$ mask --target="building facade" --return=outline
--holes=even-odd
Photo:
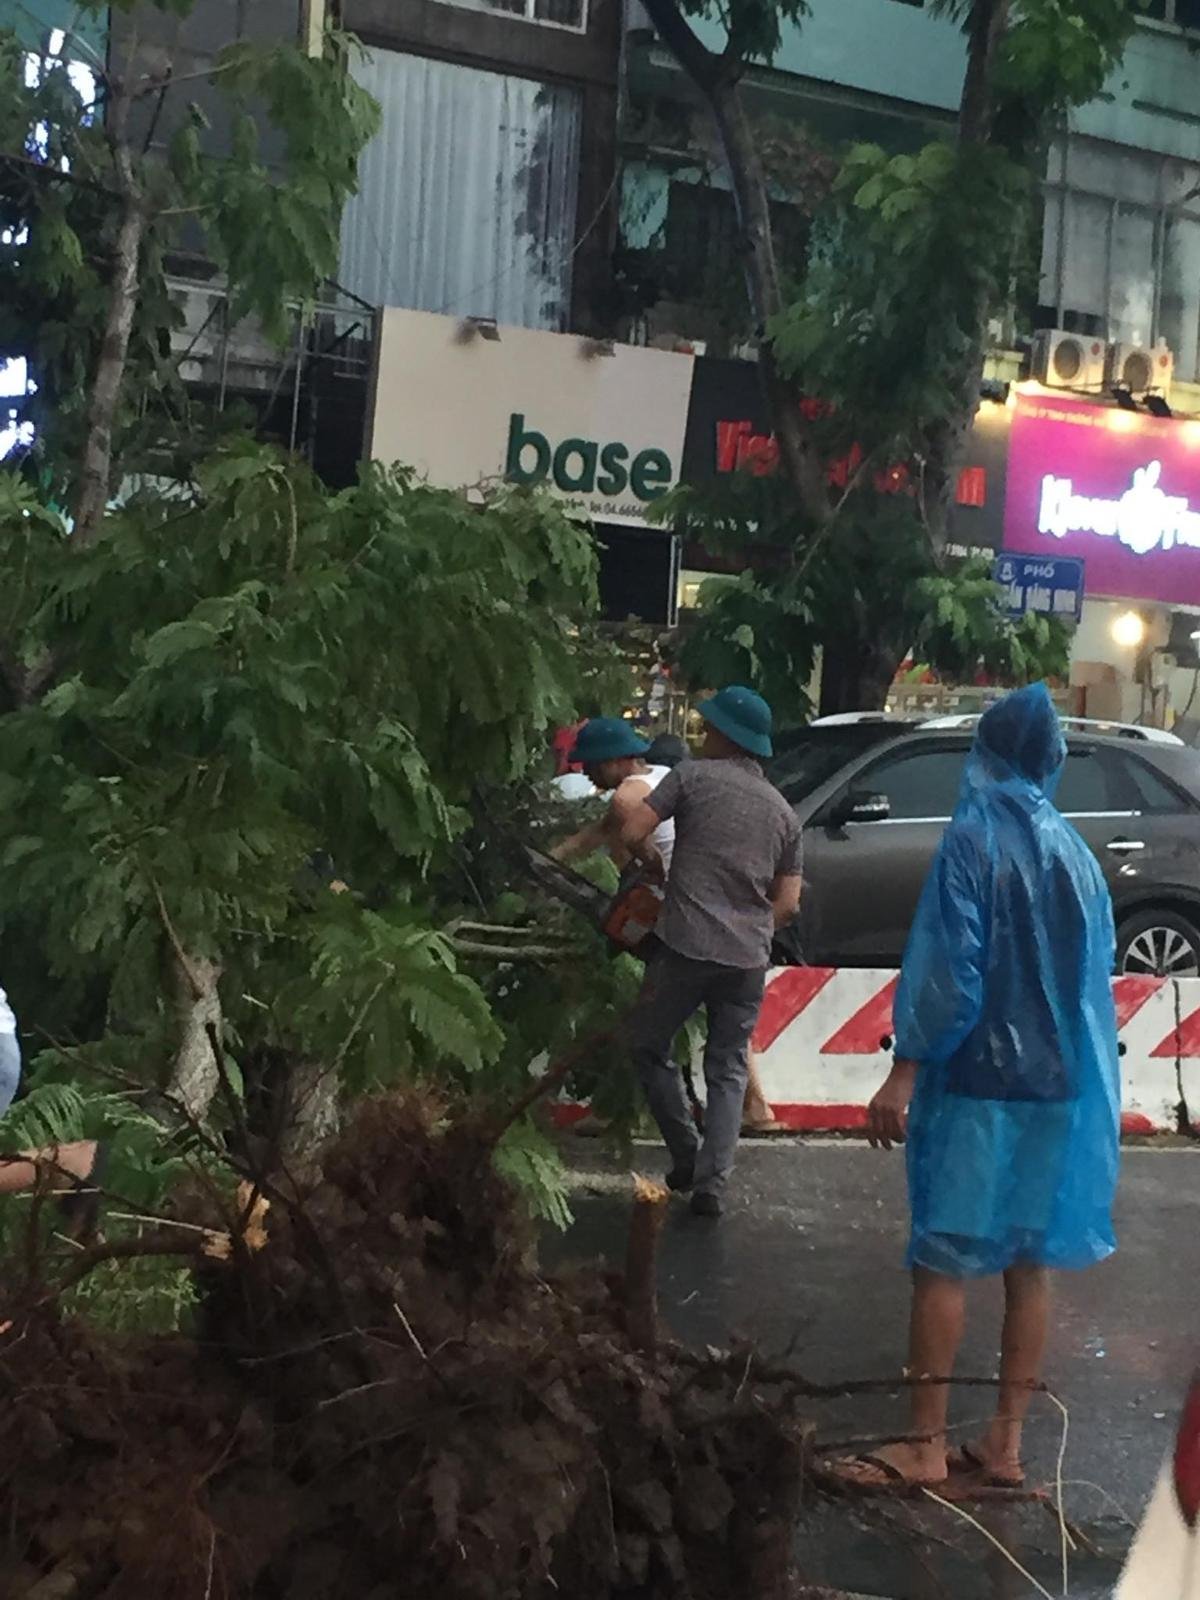
[[[199,66],[233,38],[295,36],[316,48],[328,23],[353,31],[364,46],[351,69],[382,106],[382,129],[361,160],[359,193],[344,213],[340,270],[316,310],[297,308],[294,341],[282,352],[231,319],[212,263],[183,246],[173,266],[187,325],[175,335],[184,376],[221,405],[233,396],[253,400],[263,432],[306,451],[331,482],[346,482],[363,450],[412,462],[447,484],[539,474],[597,528],[608,612],[665,622],[716,563],[644,514],[664,483],[713,476],[771,448],[752,363],[730,197],[704,111],[634,0],[199,0],[187,21],[161,15],[172,50]],[[982,403],[959,485],[953,537],[960,546],[1028,561],[1081,563],[1084,598],[1073,667],[1078,699],[1100,714],[1168,717],[1196,703],[1191,617],[1200,612],[1192,513],[1200,510],[1200,450],[1192,447],[1200,409],[1200,0],[1150,0],[1105,92],[1074,115],[1048,153],[1032,289],[995,327],[990,373],[1011,385],[1008,404]],[[864,138],[896,150],[917,149],[953,123],[965,59],[961,30],[914,0],[815,0],[801,26],[788,26],[773,66],[748,75],[743,89],[753,113],[770,115],[782,170],[775,217],[781,255],[800,264],[807,244],[806,208],[794,174],[822,181],[829,151]],[[50,33],[74,9],[61,0],[23,0],[18,13]],[[110,37],[91,43],[119,61],[126,26],[116,10]],[[1036,578],[1012,592],[1040,607],[1048,585]],[[1129,404],[1116,410],[1111,390],[1122,384]],[[169,132],[170,105],[153,136]]]
[[[360,192],[345,214],[340,282],[368,302],[531,328],[596,334],[608,332],[608,284],[617,208],[616,134],[622,34],[620,0],[374,0],[341,0],[338,17],[366,46],[353,71],[383,107],[383,127],[360,165]]]

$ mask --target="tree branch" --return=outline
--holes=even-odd
[[[644,7],[657,33],[688,76],[707,98],[722,73],[722,58],[710,51],[702,42],[674,0],[644,0]]]
[[[39,178],[45,182],[63,182],[100,193],[111,199],[119,198],[118,192],[99,182],[71,171],[67,171],[53,164],[9,151],[2,151],[0,155],[0,162]]]
[[[539,1100],[561,1084],[572,1070],[594,1049],[613,1038],[614,1029],[604,1029],[589,1035],[577,1043],[554,1063],[504,1113],[490,1133],[487,1142],[491,1146],[498,1144],[503,1135]]]

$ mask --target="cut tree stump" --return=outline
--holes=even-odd
[[[634,1204],[630,1222],[627,1246],[625,1280],[625,1305],[628,1332],[635,1348],[652,1357],[656,1352],[658,1339],[656,1276],[657,1242],[670,1198],[670,1191],[659,1183],[634,1175]]]

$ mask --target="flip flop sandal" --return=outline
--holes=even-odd
[[[826,1469],[838,1483],[839,1487],[853,1493],[871,1496],[891,1495],[895,1496],[914,1495],[925,1489],[938,1489],[946,1480],[924,1481],[909,1479],[895,1466],[883,1457],[864,1453],[828,1464]],[[881,1475],[877,1481],[864,1480],[851,1475],[846,1469],[853,1469],[866,1466]]]
[[[963,1445],[950,1452],[948,1459],[948,1470],[952,1475],[980,1474],[982,1486],[990,1488],[1016,1490],[1025,1489],[1026,1477],[1023,1471],[1010,1474],[992,1472],[970,1445]]]
[[[85,1177],[74,1179],[72,1189],[58,1200],[59,1211],[64,1223],[63,1232],[77,1242],[96,1233],[103,1196],[101,1191],[110,1155],[110,1148],[107,1141],[97,1141],[95,1154],[91,1168]]]

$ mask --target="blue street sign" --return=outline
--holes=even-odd
[[[1004,606],[1011,618],[1019,618],[1030,613],[1057,616],[1064,620],[1080,621],[1084,593],[1084,561],[1080,559],[1013,554],[1004,553],[996,558],[993,569],[995,580],[1005,589]]]

